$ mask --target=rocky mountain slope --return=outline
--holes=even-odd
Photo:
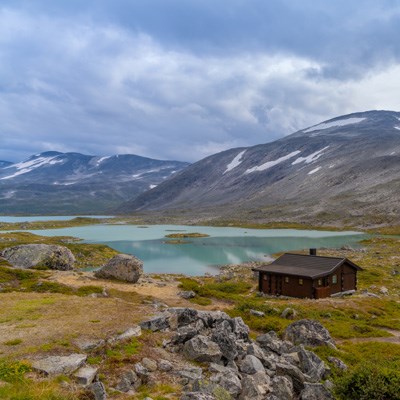
[[[93,156],[76,153],[47,152],[35,155],[22,162],[13,164],[0,162],[0,213],[4,214],[11,213],[101,213],[157,185],[170,176],[188,165],[188,163],[173,161],[163,161],[132,155],[116,155],[108,157]]]
[[[121,210],[127,212],[151,210],[174,214],[179,211],[191,217],[201,216],[253,220],[258,222],[286,220],[318,224],[342,222],[361,225],[399,222],[400,168],[400,113],[389,111],[368,111],[338,117],[297,132],[274,142],[246,148],[231,149],[208,157],[190,166],[155,188],[124,204]]]

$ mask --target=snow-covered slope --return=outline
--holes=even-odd
[[[78,153],[45,152],[37,154],[22,162],[0,164],[0,213],[14,213],[18,212],[33,213],[97,213],[116,206],[122,202],[156,186],[172,175],[188,165],[184,162],[156,160],[134,155],[118,155],[106,157],[91,156]]]
[[[364,219],[367,215],[373,218],[400,218],[399,200],[400,196],[400,113],[388,111],[370,111],[338,117],[298,132],[274,142],[247,148],[233,149],[211,156],[190,166],[153,190],[124,205],[121,209],[128,213],[137,210],[156,210],[164,212],[171,210],[184,210],[187,215],[203,213],[212,217],[217,215],[231,219],[277,220],[281,219],[298,220],[315,223],[327,221],[333,223],[337,218]]]

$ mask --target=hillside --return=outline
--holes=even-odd
[[[149,211],[170,214],[184,213],[188,217],[203,216],[210,219],[220,218],[261,222],[274,221],[294,221],[312,224],[334,224],[338,222],[365,225],[400,222],[398,200],[400,193],[400,113],[389,111],[368,111],[338,117],[299,131],[274,142],[246,148],[231,149],[208,157],[190,166],[167,181],[122,206],[121,211],[128,213],[136,211],[145,212]]]
[[[39,214],[102,213],[128,199],[133,198],[150,188],[154,187],[189,164],[176,161],[163,161],[132,155],[116,155],[108,157],[93,156],[76,153],[44,152],[33,156],[22,162],[13,164],[0,162],[0,192],[1,206],[0,213],[4,214],[19,213]]]

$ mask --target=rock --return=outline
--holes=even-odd
[[[260,360],[254,356],[252,355],[246,355],[246,356],[242,361],[240,364],[240,371],[246,374],[250,374],[251,375],[261,371],[264,372],[264,367]]]
[[[327,329],[322,326],[318,321],[306,319],[304,319],[295,322],[289,325],[284,332],[284,338],[290,341],[295,344],[301,344],[312,347],[319,346],[329,346],[336,349],[334,342],[329,333]]]
[[[386,287],[382,286],[379,291],[380,293],[386,296],[387,295],[389,295],[389,291]]]
[[[182,291],[178,293],[178,297],[179,296],[184,299],[189,299],[194,298],[196,297],[196,293],[193,291]]]
[[[219,364],[214,363],[210,363],[208,368],[209,372],[218,374],[221,373],[226,373],[230,371],[230,369],[229,368]]]
[[[198,311],[197,314],[199,319],[203,321],[205,327],[210,328],[211,328],[215,327],[217,323],[219,323],[224,320],[230,320],[234,321],[224,312],[220,311]]]
[[[182,308],[176,307],[174,308],[169,308],[167,311],[171,314],[175,316],[177,321],[177,328],[191,324],[199,320],[198,310],[187,308]]]
[[[202,376],[202,369],[198,367],[188,367],[190,368],[185,368],[176,372],[176,376],[177,375],[182,378],[187,382],[198,380],[200,380]]]
[[[72,373],[83,365],[87,358],[87,354],[72,354],[68,356],[49,356],[32,362],[32,368],[47,375],[60,375],[62,374],[67,375]]]
[[[348,368],[346,364],[341,360],[339,358],[333,357],[331,357],[331,356],[327,358],[329,362],[333,363],[337,368],[343,371],[346,371]]]
[[[264,372],[260,371],[252,375],[245,375],[241,381],[242,389],[241,393],[238,398],[240,400],[263,400],[268,392],[270,391],[270,379],[268,375]]]
[[[285,363],[276,363],[276,376],[286,376],[291,378],[293,385],[293,387],[296,393],[300,393],[304,388],[304,384],[308,378],[303,373],[300,369],[293,365]]]
[[[292,343],[285,341],[280,340],[277,335],[275,331],[271,331],[267,333],[262,335],[261,335],[256,338],[257,343],[264,349],[268,351],[271,351],[277,354],[281,354],[290,352],[293,347]]]
[[[89,367],[81,367],[74,375],[74,377],[78,384],[85,386],[85,387],[90,385],[94,380],[97,374],[98,370],[97,368]]]
[[[199,330],[195,327],[191,325],[187,325],[189,326],[183,326],[179,328],[178,329],[176,335],[172,338],[171,342],[174,344],[182,344],[186,342],[199,334]]]
[[[297,316],[297,312],[293,308],[287,307],[289,308],[285,308],[285,309],[281,314],[281,318],[289,319],[293,319]]]
[[[180,399],[181,400],[216,400],[215,396],[211,394],[196,392],[190,392],[183,394]]]
[[[73,344],[81,350],[84,351],[90,351],[96,349],[105,345],[105,341],[101,339],[100,339],[79,338],[73,341]]]
[[[248,326],[246,325],[241,317],[236,317],[231,320],[232,326],[232,330],[237,339],[241,339],[247,341],[249,340],[249,334],[250,330]]]
[[[21,268],[25,269],[42,266],[51,269],[65,271],[73,269],[75,258],[71,251],[66,246],[39,244],[29,244],[25,245],[20,245],[4,249],[0,254],[0,256],[4,258],[12,265],[17,268]]]
[[[292,400],[294,396],[293,389],[293,384],[289,377],[283,376],[275,376],[271,381],[272,390],[272,394],[274,395],[277,400]]]
[[[170,326],[169,321],[170,317],[170,313],[164,313],[162,314],[154,317],[148,320],[144,321],[139,324],[142,329],[146,330],[150,330],[154,332],[157,331],[168,329]]]
[[[122,392],[128,392],[133,389],[137,389],[141,384],[141,380],[137,374],[132,370],[131,370],[124,373],[116,387],[116,389]]]
[[[137,325],[127,329],[126,331],[119,335],[115,338],[116,341],[120,341],[132,338],[141,336],[142,332],[141,327]]]
[[[334,398],[327,388],[322,384],[318,383],[305,383],[304,388],[301,392],[300,396],[300,400],[333,400]]]
[[[102,382],[98,381],[93,383],[92,383],[89,388],[93,395],[94,399],[95,400],[106,400],[107,398],[107,394],[104,386]]]
[[[298,353],[299,358],[300,362],[300,367],[303,373],[307,374],[311,378],[310,381],[313,382],[318,382],[329,375],[330,370],[320,358],[314,353],[310,351],[306,350],[302,347]]]
[[[138,377],[144,381],[147,381],[149,374],[150,376],[150,371],[146,368],[145,368],[143,364],[139,363],[136,363],[134,366],[134,371],[137,375]]]
[[[158,369],[163,372],[168,372],[172,370],[173,368],[173,364],[167,360],[160,360],[158,363]]]
[[[217,362],[221,359],[222,355],[221,351],[217,343],[213,342],[205,336],[201,335],[198,335],[185,343],[184,348],[184,353],[186,357],[192,360],[200,362]]]
[[[141,363],[148,371],[153,372],[157,370],[157,364],[154,360],[147,358],[143,358],[141,362]]]
[[[252,309],[250,309],[250,314],[256,316],[261,317],[265,316],[265,313],[264,312]]]
[[[242,390],[241,382],[238,376],[231,370],[227,368],[227,371],[218,374],[213,376],[211,380],[216,383],[225,390],[232,396],[235,398],[239,395]]]
[[[114,279],[128,282],[132,283],[136,283],[142,274],[143,272],[143,265],[142,261],[135,257],[131,255],[123,254],[118,254],[109,260],[100,270],[96,271],[94,275],[98,278],[107,279]]]
[[[238,353],[236,343],[237,340],[235,336],[232,332],[232,328],[228,321],[223,321],[219,323],[212,334],[211,339],[213,342],[217,343],[221,351],[223,356],[227,360],[233,360],[237,357]]]

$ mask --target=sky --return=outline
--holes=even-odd
[[[392,0],[120,0],[0,0],[0,160],[21,161],[33,154],[45,151],[77,152],[102,156],[128,153],[161,159],[172,159],[192,162],[226,149],[265,143],[339,115],[375,109],[400,111],[400,1]]]

